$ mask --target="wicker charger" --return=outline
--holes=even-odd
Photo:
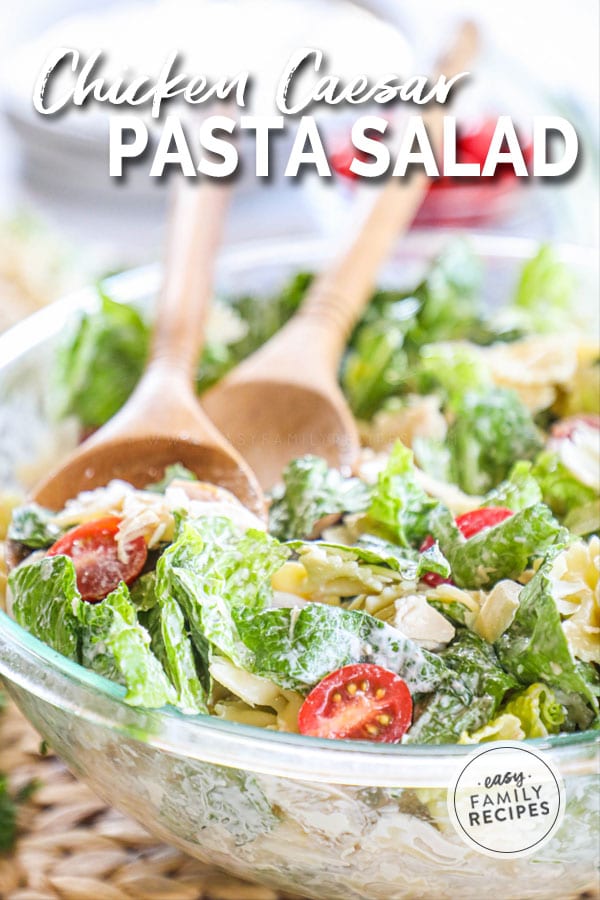
[[[40,755],[40,737],[13,706],[9,706],[0,718],[0,771],[8,774],[12,790],[18,790],[34,779],[40,786],[19,812],[19,837],[14,853],[0,857],[0,900],[286,900],[294,900],[291,896],[226,875],[156,840],[135,822],[107,806],[84,784],[76,780],[53,754]]]

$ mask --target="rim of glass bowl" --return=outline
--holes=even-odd
[[[393,745],[324,740],[272,731],[204,715],[189,717],[172,708],[153,710],[135,708],[125,703],[125,689],[57,653],[0,611],[0,674],[8,683],[77,718],[176,755],[263,774],[328,783],[354,785],[446,787],[462,758],[474,749],[472,745]],[[38,342],[57,334],[74,311],[92,307],[97,300],[93,288],[85,288],[32,316],[0,337],[0,372]],[[304,266],[308,258],[317,264],[329,256],[321,241],[300,240],[251,243],[223,252],[218,268],[232,276],[242,271],[281,263]],[[528,744],[547,751],[564,774],[588,775],[598,770],[598,760],[593,748],[600,743],[600,733],[591,731],[532,740]],[[484,258],[518,261],[532,256],[539,243],[534,240],[488,235],[469,235],[475,251]],[[151,294],[158,286],[159,270],[156,265],[130,271],[107,280],[113,295],[124,301]],[[452,231],[413,232],[404,242],[398,256],[430,257],[446,243]],[[560,246],[560,257],[577,265],[594,268],[596,256],[593,250],[574,246]]]

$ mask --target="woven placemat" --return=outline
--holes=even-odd
[[[19,836],[14,852],[7,856],[0,855],[0,900],[301,900],[266,887],[247,883],[227,875],[159,842],[134,821],[107,806],[85,785],[74,778],[53,754],[40,755],[40,737],[14,707],[10,704],[0,718],[0,771],[8,774],[12,790],[19,790],[34,779],[40,784],[19,813]]]

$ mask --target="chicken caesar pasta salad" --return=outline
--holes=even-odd
[[[364,448],[353,472],[335,471],[321,457],[305,456],[289,463],[271,497],[268,528],[224,489],[198,481],[179,464],[167,470],[162,481],[140,490],[119,481],[75,497],[59,512],[28,503],[15,507],[7,532],[12,556],[21,561],[8,576],[7,609],[24,628],[59,652],[124,687],[127,703],[145,707],[175,706],[187,715],[207,714],[260,727],[320,737],[391,743],[439,744],[524,739],[599,727],[600,679],[600,487],[599,348],[576,318],[581,305],[571,274],[547,245],[525,265],[511,300],[496,311],[481,303],[479,264],[464,242],[450,245],[411,291],[378,290],[350,339],[339,378],[359,425]],[[54,403],[61,416],[77,416],[84,430],[100,426],[122,405],[141,374],[148,350],[149,325],[138,311],[102,295],[99,310],[85,314],[59,355],[53,378]],[[274,298],[236,297],[218,302],[197,376],[201,392],[270,337],[297,309],[312,276],[300,273]]]

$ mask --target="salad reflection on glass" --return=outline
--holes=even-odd
[[[546,246],[524,267],[512,302],[500,312],[485,310],[479,300],[479,265],[463,242],[449,246],[411,293],[378,290],[350,341],[339,378],[363,434],[364,450],[354,473],[334,471],[322,459],[306,456],[289,464],[272,496],[268,531],[228,491],[197,481],[180,465],[166,471],[163,481],[141,491],[119,481],[78,496],[56,513],[28,504],[15,509],[7,536],[22,561],[9,577],[8,606],[19,623],[61,653],[125,687],[127,702],[146,707],[177,706],[185,715],[206,714],[273,729],[328,738],[431,744],[523,739],[598,727],[600,640],[599,573],[600,443],[598,347],[577,323],[577,298],[571,274]],[[76,415],[85,429],[97,428],[121,406],[139,377],[148,351],[149,327],[137,311],[104,296],[99,311],[86,314],[58,358],[54,394],[59,415]],[[198,367],[198,387],[204,390],[267,339],[296,311],[311,277],[300,273],[273,299],[239,297],[217,304],[217,321]]]

